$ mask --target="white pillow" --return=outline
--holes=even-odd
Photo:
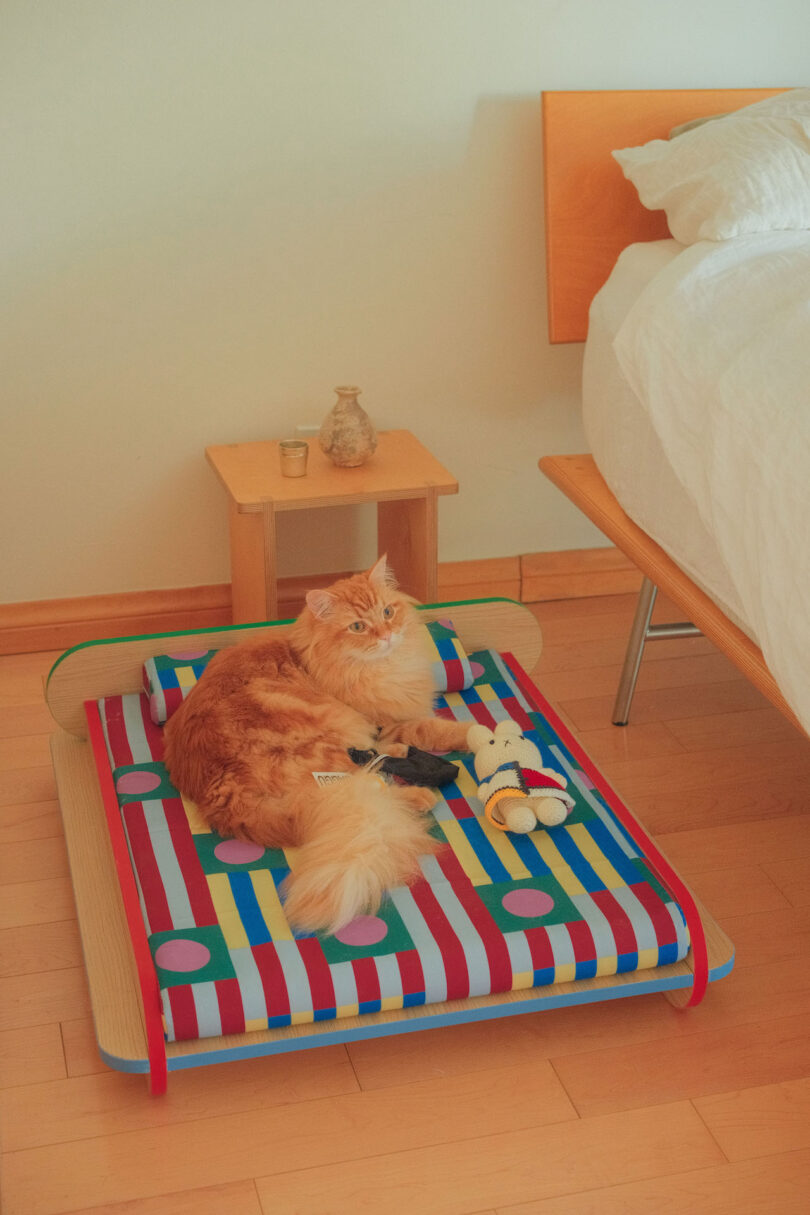
[[[795,89],[761,101],[684,133],[671,141],[656,139],[644,145],[612,152],[627,178],[635,185],[642,203],[650,210],[664,209],[673,238],[686,245],[703,239],[720,240],[755,232],[810,228],[810,89]]]

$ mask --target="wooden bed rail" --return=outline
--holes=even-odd
[[[656,586],[670,597],[705,636],[714,642],[762,694],[802,732],[803,728],[779,689],[758,647],[676,564],[623,510],[602,477],[591,455],[544,456],[538,463],[542,471],[599,529],[621,549]]]

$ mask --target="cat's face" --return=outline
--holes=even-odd
[[[382,559],[370,571],[339,581],[326,590],[310,592],[307,596],[307,604],[312,615],[312,630],[330,643],[336,658],[371,661],[383,658],[390,654],[402,643],[412,612],[408,599],[397,591]]]

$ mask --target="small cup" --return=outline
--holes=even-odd
[[[286,439],[279,442],[280,467],[282,475],[289,477],[298,477],[305,476],[307,471],[308,443],[302,440]]]

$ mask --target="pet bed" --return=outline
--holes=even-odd
[[[153,1092],[164,1090],[167,1070],[654,990],[698,1002],[708,981],[729,972],[734,959],[731,947],[596,771],[525,673],[539,655],[539,630],[530,612],[506,600],[423,608],[425,620],[439,620],[440,648],[453,647],[443,669],[460,678],[437,697],[437,712],[473,723],[515,718],[566,778],[575,804],[563,825],[521,836],[492,830],[483,815],[469,754],[452,754],[459,776],[440,791],[430,830],[445,847],[423,860],[421,877],[410,887],[393,890],[376,915],[362,916],[333,937],[290,932],[279,889],[296,854],[219,838],[171,785],[161,762],[161,720],[198,677],[213,650],[284,628],[284,623],[93,644],[68,651],[49,676],[48,703],[66,729],[54,738],[53,751],[101,1056],[114,1068],[149,1073]]]

